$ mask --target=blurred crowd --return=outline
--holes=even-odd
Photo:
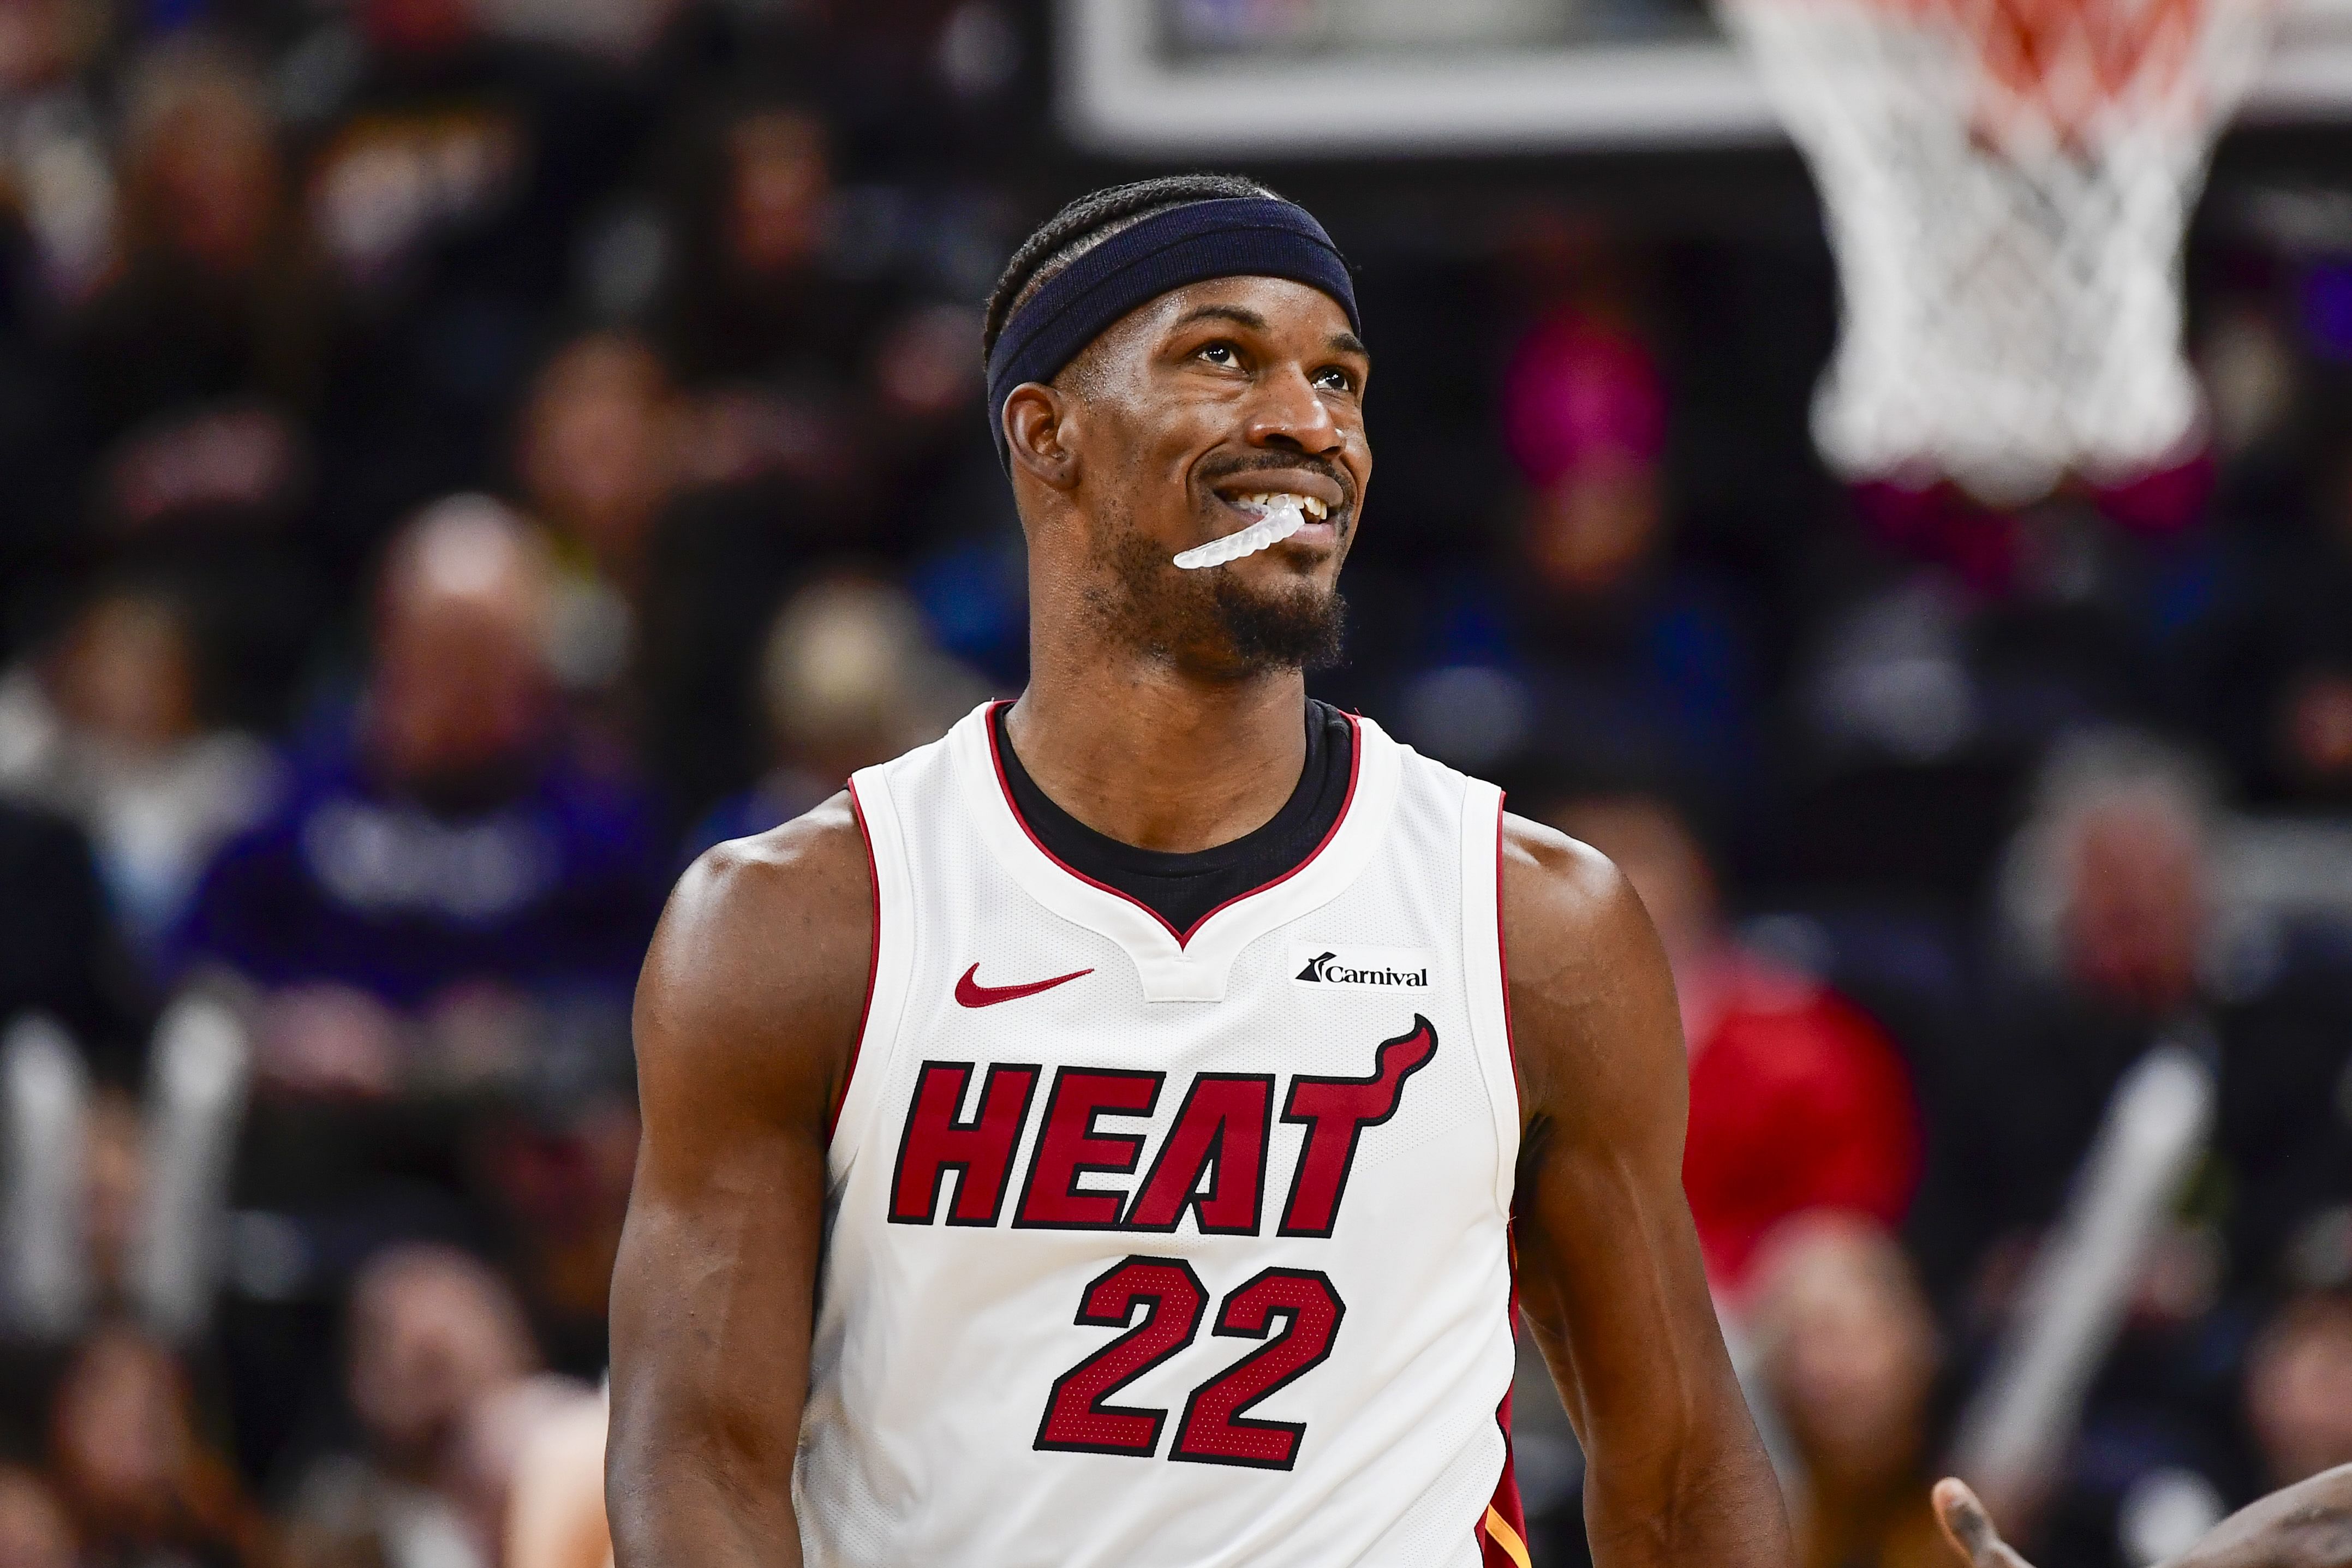
[[[1024,557],[980,412],[977,300],[1028,226],[1104,174],[1057,146],[1045,105],[1051,30],[1036,7],[987,0],[0,0],[0,1568],[499,1568],[506,1494],[531,1432],[595,1396],[606,1286],[635,1146],[627,1002],[667,883],[701,848],[782,821],[1024,675]],[[1911,1568],[1937,1562],[1925,1496],[2125,1076],[2159,1042],[2191,1052],[2219,1084],[2211,1133],[2022,1533],[2057,1563],[2151,1563],[2239,1501],[2352,1457],[2352,427],[2330,264],[2237,234],[2200,237],[2191,315],[2211,418],[2168,470],[1996,513],[1942,486],[1836,485],[1811,458],[1803,407],[1834,319],[1819,234],[1640,223],[1528,178],[1467,191],[1307,172],[1277,183],[1317,204],[1361,269],[1380,479],[1349,572],[1350,658],[1313,684],[1619,860],[1674,957],[1693,1061],[1689,1187],[1710,1270],[1800,1510],[1808,1568]],[[1520,1471],[1544,1564],[1580,1562],[1575,1446],[1541,1396],[1521,1398]]]

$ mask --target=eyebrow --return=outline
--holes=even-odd
[[[1180,328],[1202,320],[1226,320],[1255,330],[1270,331],[1270,325],[1263,315],[1243,307],[1223,304],[1209,304],[1198,307],[1188,312],[1174,324]],[[1327,349],[1333,352],[1350,354],[1369,360],[1370,355],[1368,346],[1352,331],[1339,331],[1327,340]]]
[[[1203,319],[1223,319],[1260,331],[1269,330],[1269,324],[1263,315],[1242,307],[1220,304],[1210,304],[1198,307],[1188,312],[1174,324],[1180,328]]]

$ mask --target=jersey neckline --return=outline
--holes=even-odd
[[[1360,774],[1360,731],[1354,716],[1339,713],[1350,727],[1349,774],[1336,816],[1305,855],[1276,875],[1222,901],[1181,928],[1148,902],[1083,870],[1050,845],[1022,809],[1006,764],[1003,715],[1013,704],[1001,699],[987,709],[991,759],[1000,789],[1024,833],[1034,846],[1065,873],[1141,908],[1166,927],[1182,948],[1208,920],[1225,908],[1263,893],[1298,873],[1324,852],[1347,819]],[[1204,856],[1236,848],[1251,836],[1202,852]]]
[[[1219,904],[1181,933],[1148,905],[1062,862],[1040,841],[1014,805],[996,746],[992,702],[982,704],[952,728],[947,741],[971,817],[997,859],[1027,892],[1052,911],[1115,942],[1134,962],[1148,1001],[1222,1000],[1232,962],[1251,941],[1338,897],[1367,864],[1393,811],[1401,767],[1396,744],[1372,721],[1347,714],[1353,736],[1349,785],[1338,818],[1311,853],[1284,874]]]

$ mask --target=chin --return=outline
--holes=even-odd
[[[1223,641],[1236,664],[1249,669],[1282,668],[1323,669],[1339,663],[1344,650],[1345,601],[1330,583],[1296,572],[1283,580],[1254,582],[1228,574],[1215,585],[1216,621]]]

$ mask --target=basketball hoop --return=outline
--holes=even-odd
[[[2070,473],[2108,484],[2181,456],[2201,432],[2200,400],[2181,353],[2180,245],[2218,130],[2249,89],[2272,31],[2273,0],[1717,0],[1727,26],[1745,44],[1820,185],[1843,282],[1843,326],[1837,355],[1817,394],[1813,426],[1825,457],[1845,475],[1918,483],[1942,474],[1993,504],[2018,505],[2044,495]]]

